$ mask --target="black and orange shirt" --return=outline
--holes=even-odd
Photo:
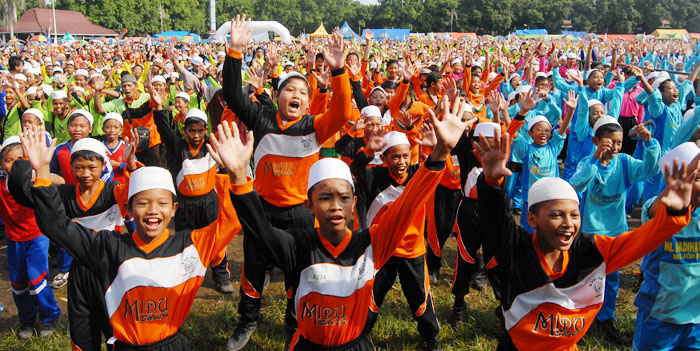
[[[330,84],[333,94],[326,113],[315,115],[307,115],[292,121],[283,121],[277,109],[273,106],[253,102],[241,90],[241,53],[235,50],[229,50],[223,69],[223,92],[227,105],[235,114],[255,135],[254,167],[255,187],[263,199],[277,207],[285,207],[303,204],[307,197],[307,180],[309,169],[319,158],[319,152],[324,142],[339,132],[351,117],[351,89],[348,76],[343,69],[332,70]]]
[[[285,230],[273,228],[265,216],[261,202],[251,183],[233,186],[232,191],[236,194],[232,199],[245,232],[270,258],[274,265],[283,270],[286,276],[296,288],[294,300],[294,313],[299,326],[292,342],[292,351],[297,341],[302,337],[314,344],[328,346],[344,344],[360,336],[365,326],[376,273],[392,255],[405,233],[416,227],[424,227],[422,209],[437,185],[444,170],[444,162],[426,161],[423,167],[418,170],[402,195],[379,222],[368,229],[348,232],[341,242],[334,245],[313,228]]]
[[[486,179],[482,174],[479,178],[477,185],[480,219],[480,230],[491,235],[485,236],[483,245],[489,246],[501,268],[502,293],[501,300],[507,333],[498,350],[577,350],[576,344],[585,334],[601,308],[604,298],[606,275],[640,258],[660,245],[686,225],[690,219],[690,210],[669,213],[664,206],[657,212],[657,216],[637,229],[612,237],[580,233],[575,237],[569,250],[563,252],[562,271],[554,272],[545,259],[537,241],[537,231],[532,235],[517,227],[510,213],[502,178],[499,182]]]
[[[167,155],[168,168],[175,177],[175,184],[178,193],[188,197],[196,197],[205,195],[211,193],[215,187],[217,168],[216,162],[208,153],[206,145],[208,142],[205,137],[197,147],[193,147],[189,141],[183,138],[170,128],[167,119],[167,113],[163,110],[154,110],[153,115],[156,126],[165,144]]]
[[[76,223],[66,216],[66,211],[60,199],[59,188],[42,179],[37,179],[32,190],[39,227],[45,235],[65,249],[77,260],[100,277],[104,277],[110,283],[104,296],[110,323],[116,339],[127,344],[141,345],[160,341],[176,333],[186,318],[209,265],[218,259],[218,255],[241,228],[231,204],[228,177],[223,175],[217,175],[217,192],[221,206],[217,221],[203,228],[195,230],[184,230],[173,233],[166,232],[150,243],[143,242],[137,234],[125,235],[111,231],[94,231]]]

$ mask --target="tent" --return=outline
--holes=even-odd
[[[309,38],[327,38],[328,36],[328,34],[322,22],[319,27],[318,27],[316,31],[308,35]]]
[[[344,39],[352,39],[356,37],[357,37],[357,35],[352,29],[347,22],[346,20],[343,25],[340,29],[341,34],[342,34]]]
[[[76,41],[76,40],[70,32],[66,32],[62,38],[58,40],[63,41]]]
[[[375,40],[380,41],[388,40],[401,41],[408,40],[410,36],[410,29],[389,29],[383,28],[385,29],[370,29],[375,35]],[[364,30],[363,35],[364,37]]]
[[[679,39],[683,39],[682,38],[683,33],[684,35],[688,36],[688,34],[687,30],[683,29],[657,29],[651,34],[653,35],[658,39],[671,39],[675,38],[672,36],[676,35],[678,40]]]
[[[584,31],[569,31],[563,30],[561,34],[565,37],[569,35],[573,36],[574,37],[583,37],[588,33]]]
[[[520,37],[525,36],[543,36],[547,34],[548,33],[546,29],[525,29],[523,30],[517,30],[516,29],[515,34]]]

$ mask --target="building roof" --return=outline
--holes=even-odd
[[[94,24],[81,13],[76,11],[62,10],[55,10],[57,34],[62,35],[68,32],[77,36],[117,36],[116,32],[110,29]],[[38,33],[49,28],[52,24],[53,14],[51,9],[34,8],[26,11],[15,24],[14,29],[14,33]],[[0,33],[8,33],[10,29],[4,26],[0,28]],[[51,28],[52,33],[53,35],[53,28]]]

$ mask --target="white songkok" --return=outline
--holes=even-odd
[[[87,79],[89,74],[87,70],[83,69],[77,69],[74,75],[76,76],[80,75],[85,77]]]
[[[21,115],[23,116],[28,114],[36,116],[41,122],[42,124],[44,121],[44,117],[43,113],[39,110],[35,108],[31,108],[27,110]]]
[[[399,145],[410,145],[409,141],[405,133],[400,132],[396,131],[388,132],[384,137],[384,142],[387,144],[382,148],[381,152],[384,153],[392,147]]]
[[[692,118],[695,112],[695,108],[694,108],[685,112],[683,118],[683,122],[685,122]]]
[[[346,163],[338,159],[332,158],[324,158],[314,163],[311,167],[309,171],[307,188],[307,192],[314,186],[320,182],[329,179],[340,179],[345,180],[355,189],[350,170]],[[133,179],[133,172],[132,177]]]
[[[610,124],[615,124],[619,126],[620,126],[619,122],[614,118],[608,115],[605,115],[598,119],[594,125],[593,130],[594,134],[596,133],[599,128],[605,125]]]
[[[501,128],[498,123],[490,122],[483,122],[477,124],[474,130],[474,137],[480,137],[479,133],[483,133],[485,137],[495,137],[497,132],[499,137],[501,132]]]
[[[141,167],[131,173],[129,181],[128,198],[129,200],[136,194],[147,190],[156,189],[163,189],[169,191],[174,195],[177,195],[173,183],[172,176],[168,170],[160,167]]]
[[[188,102],[190,101],[190,95],[184,92],[179,92],[176,94],[176,98],[181,98]]]
[[[160,82],[164,84],[166,84],[166,78],[161,75],[155,75],[157,76],[153,76],[151,80],[151,84],[155,83],[156,82]]]
[[[103,119],[103,124],[107,122],[109,120],[114,120],[118,121],[122,126],[123,124],[123,117],[118,113],[114,112],[110,112],[105,115]]]
[[[199,109],[195,108],[189,110],[186,116],[185,121],[186,121],[191,118],[193,118],[201,120],[206,126],[207,122],[207,117],[205,113]]]
[[[51,92],[51,96],[52,100],[65,99],[67,99],[67,95],[65,91],[63,90],[55,90]]]
[[[545,116],[539,115],[529,120],[531,121],[528,122],[528,131],[530,131],[537,123],[541,122],[545,122],[551,126],[551,124],[548,119]]]
[[[365,114],[366,117],[377,117],[381,118],[382,116],[381,111],[378,106],[373,105],[369,105],[360,110],[361,114]]]
[[[308,81],[306,77],[298,72],[296,72],[292,71],[292,72],[287,73],[284,77],[279,80],[278,85],[278,91],[282,87],[284,82],[291,78],[300,78],[304,80],[308,85]]]
[[[86,110],[82,109],[78,109],[74,111],[73,111],[70,116],[69,118],[73,116],[78,115],[85,117],[89,122],[90,126],[94,125],[93,124],[94,119],[91,113]]]
[[[589,109],[596,105],[603,105],[602,102],[596,99],[590,99],[588,102],[588,107]]]
[[[557,177],[546,177],[538,180],[531,186],[528,192],[528,208],[530,208],[534,205],[547,201],[556,200],[572,200],[579,204],[579,200],[575,190],[573,188],[567,181]]]
[[[15,136],[11,136],[6,139],[5,140],[0,147],[0,153],[2,153],[5,148],[11,144],[20,143],[20,137],[17,135],[13,135]]]
[[[661,158],[658,163],[661,172],[664,172],[664,168],[667,163],[670,169],[673,170],[673,160],[678,157],[678,161],[679,167],[684,161],[688,165],[700,152],[700,148],[693,142],[686,142],[682,144],[671,150],[662,157]]]

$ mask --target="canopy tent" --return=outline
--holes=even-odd
[[[634,40],[634,35],[632,34],[606,34],[602,35],[598,35],[608,39],[609,40],[621,39],[622,40]]]
[[[322,22],[319,27],[316,30],[316,31],[308,35],[309,38],[327,38],[328,36],[328,34]]]
[[[190,40],[196,43],[200,43],[200,36],[194,33],[186,31],[165,31],[158,34],[154,34],[153,37],[159,41],[163,42],[172,40],[173,37],[175,37],[177,41],[186,41]]]
[[[657,29],[651,34],[653,35],[658,39],[682,39],[682,35],[684,35],[688,36],[688,34],[687,30],[683,29]],[[675,35],[676,37],[673,36]]]
[[[381,41],[388,40],[401,41],[408,40],[410,36],[410,29],[388,29],[370,29],[371,32],[375,34],[376,40]],[[364,30],[363,35],[364,37]]]
[[[270,40],[269,36],[269,32],[273,32],[280,37],[281,41],[286,44],[291,44],[291,36],[288,29],[278,22],[276,21],[251,21],[249,27],[253,32],[250,41],[264,41],[266,42]],[[217,29],[215,37],[219,42],[223,43],[227,41],[231,30],[230,21],[226,21]]]
[[[76,39],[70,32],[66,32],[62,38],[58,40],[63,41],[76,41]]]
[[[342,34],[344,39],[352,39],[356,37],[357,37],[357,35],[352,29],[347,22],[346,20],[343,25],[340,29],[341,34]]]
[[[562,33],[562,35],[566,37],[566,36],[570,35],[574,37],[579,37],[579,38],[583,37],[588,33],[584,31],[569,31],[563,30]]]
[[[520,37],[525,36],[543,36],[547,34],[548,33],[546,29],[525,29],[523,30],[517,30],[516,29],[515,34]]]

